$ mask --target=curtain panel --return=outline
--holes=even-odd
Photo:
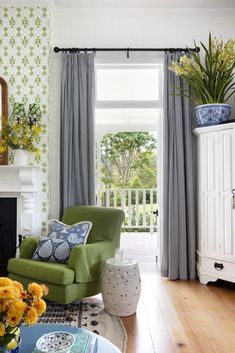
[[[61,129],[60,162],[60,213],[62,215],[66,207],[77,205],[91,205],[95,204],[95,159],[94,120],[95,98],[95,86],[94,53],[68,53],[62,53],[61,91]]]
[[[164,66],[164,114],[163,129],[164,133],[163,140],[163,156],[164,160],[163,165],[163,213],[162,218],[163,230],[160,244],[161,262],[160,267],[161,275],[173,279],[195,279],[196,274],[195,263],[195,193],[193,139],[192,129],[190,100],[186,97],[174,95],[179,92],[175,88],[188,89],[184,81],[173,72],[168,69],[173,61],[179,61],[181,53],[165,53]]]

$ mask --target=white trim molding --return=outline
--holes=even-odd
[[[17,198],[17,234],[21,234],[24,236],[37,235],[41,235],[41,224],[42,220],[41,209],[41,192],[40,188],[41,176],[41,171],[39,167],[4,166],[0,166],[0,203],[2,198]]]

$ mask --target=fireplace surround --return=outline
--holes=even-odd
[[[8,198],[16,198],[16,233],[24,236],[37,235],[41,235],[41,224],[42,220],[41,211],[41,171],[39,167],[24,166],[2,165],[0,168],[0,204],[1,202],[1,198],[5,199]]]

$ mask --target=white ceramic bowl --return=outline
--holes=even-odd
[[[42,353],[70,353],[70,349],[71,349],[75,342],[75,336],[72,334],[68,332],[62,331],[55,331],[57,332],[52,332],[44,335],[39,338],[36,343],[36,346],[38,350]]]

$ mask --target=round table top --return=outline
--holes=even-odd
[[[125,257],[117,258],[113,257],[113,258],[108,259],[104,262],[107,264],[111,266],[116,266],[121,267],[132,266],[137,265],[137,261],[133,259]]]
[[[32,353],[36,345],[38,338],[47,333],[55,331],[66,331],[72,333],[77,333],[83,329],[72,326],[63,325],[59,324],[37,324],[30,327],[21,326],[20,331],[21,329],[21,335],[22,341],[20,349],[20,353]],[[91,332],[91,334],[96,336],[98,339],[98,349],[97,353],[122,353],[119,349],[106,339],[103,337]]]

